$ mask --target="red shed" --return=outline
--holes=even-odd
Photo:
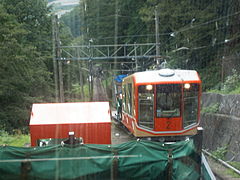
[[[111,144],[111,124],[110,109],[109,102],[77,102],[75,103],[60,103],[38,104],[33,104],[30,122],[31,145],[36,147],[38,139],[47,139],[51,138],[58,139],[69,138],[69,132],[74,132],[76,137],[82,137],[85,144]]]

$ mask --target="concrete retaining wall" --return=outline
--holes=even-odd
[[[220,147],[227,146],[228,151],[226,155],[226,159],[229,160],[240,161],[240,95],[226,95],[207,93],[202,94],[202,109],[207,109],[213,106],[217,107],[217,112],[212,112],[204,113],[204,110],[201,114],[201,125],[204,129],[203,138],[204,138],[203,143],[203,147],[208,150],[213,151]]]

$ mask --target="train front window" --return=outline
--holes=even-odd
[[[185,84],[184,87],[184,107],[183,120],[183,124],[184,128],[185,128],[193,124],[197,123],[198,107],[198,102],[199,88],[199,84],[195,84],[191,83],[193,84]]]
[[[154,92],[153,85],[142,85],[138,87],[138,91],[139,105],[138,104],[139,112],[138,118],[139,120],[139,126],[140,126],[153,129],[154,125]]]
[[[180,106],[181,98],[181,85],[179,84],[161,84],[156,86],[157,95],[156,100],[156,116],[159,118],[168,117],[166,118],[173,117],[178,117],[180,116],[180,112],[181,104]]]

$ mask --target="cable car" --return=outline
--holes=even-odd
[[[197,72],[193,70],[184,70],[163,69],[151,71],[138,72],[124,78],[122,84],[122,117],[121,121],[132,134],[136,137],[167,137],[188,136],[195,135],[200,122],[200,109],[201,87],[201,81]]]

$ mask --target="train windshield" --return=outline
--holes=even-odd
[[[146,85],[148,86],[142,85],[138,87],[139,99],[139,125],[147,128],[151,128],[151,130],[154,126],[154,90],[152,85]]]
[[[185,128],[194,124],[197,122],[198,108],[199,87],[200,89],[199,84],[195,84],[193,83],[191,84],[184,84],[189,86],[184,86],[184,111],[183,116],[184,122],[183,120],[183,125]]]
[[[180,116],[181,100],[181,85],[179,84],[162,84],[156,86],[157,97],[156,98],[156,116],[160,118],[161,117],[178,117]]]

